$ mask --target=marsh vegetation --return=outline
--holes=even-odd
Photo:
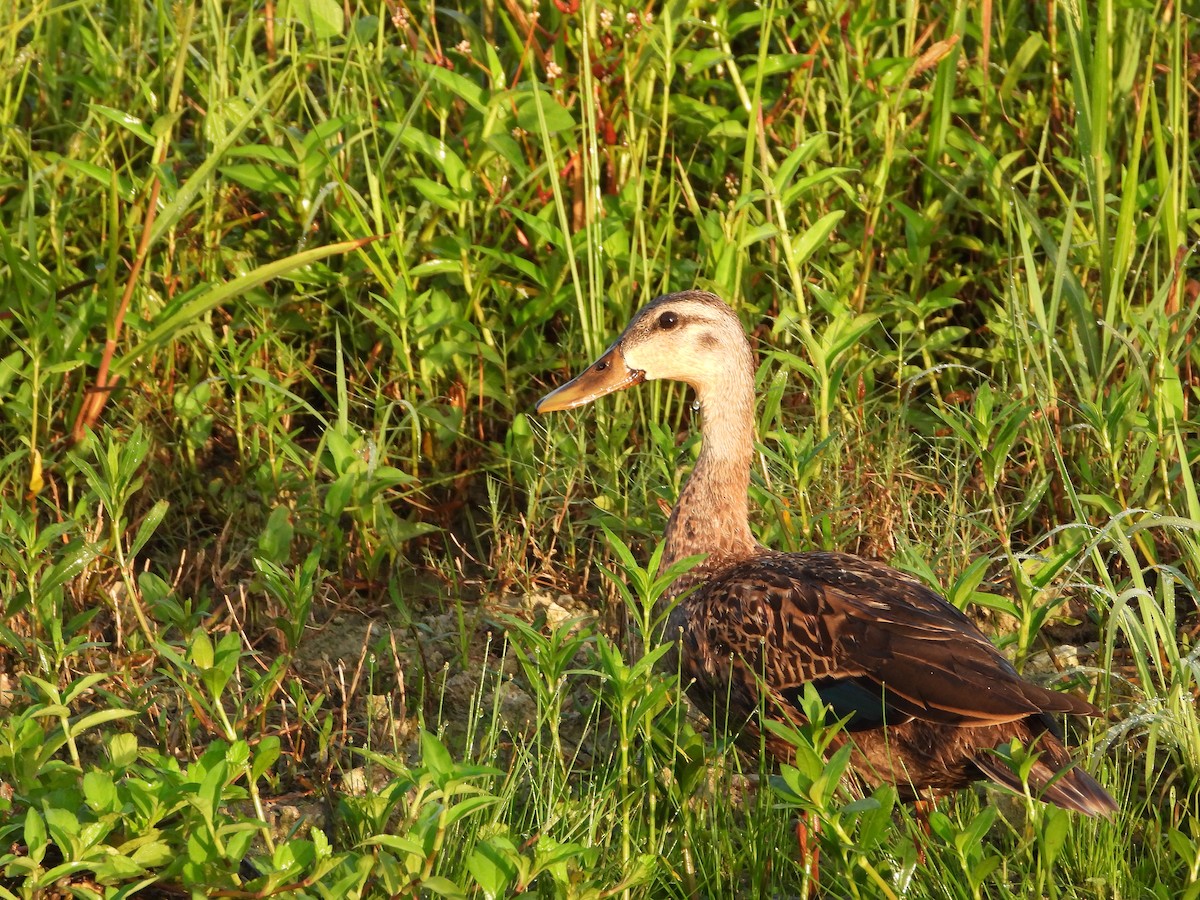
[[[593,0],[179,2],[23,0],[0,12],[0,897],[115,896],[773,897],[801,895],[808,883],[791,828],[801,809],[822,822],[822,888],[835,897],[1200,897],[1200,760],[1198,318],[1200,307],[1200,20],[1184,3],[674,2],[632,8]],[[983,789],[940,804],[926,837],[888,789],[864,796],[819,754],[826,728],[797,735],[797,764],[774,773],[690,715],[642,623],[662,583],[653,564],[658,535],[697,447],[689,393],[661,382],[554,421],[532,417],[532,402],[592,359],[651,296],[692,286],[714,291],[736,308],[758,351],[755,532],[769,547],[853,551],[911,572],[972,614],[1028,675],[1065,679],[1109,713],[1074,736],[1081,759],[1121,804],[1114,821],[1094,821]]]

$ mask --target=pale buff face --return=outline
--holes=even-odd
[[[538,412],[568,409],[589,403],[602,396],[648,380],[678,380],[693,386],[701,396],[713,385],[733,372],[740,376],[752,376],[752,357],[741,323],[731,309],[715,295],[698,291],[689,291],[659,297],[641,309],[614,343],[601,357],[576,377],[542,399],[537,406]]]
[[[700,292],[686,292],[661,298],[647,305],[636,315],[618,341],[625,363],[629,369],[644,373],[645,380],[678,380],[701,390],[718,374],[733,365],[746,366],[748,358],[745,335],[742,325],[731,309],[714,295]]]

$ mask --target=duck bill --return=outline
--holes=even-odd
[[[536,412],[541,413],[571,409],[591,402],[603,396],[644,382],[645,372],[632,369],[626,364],[618,344],[614,345],[595,362],[580,374],[541,399],[536,406]]]

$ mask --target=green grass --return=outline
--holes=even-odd
[[[808,885],[791,830],[799,809],[822,823],[822,884],[831,897],[1200,897],[1200,665],[1198,661],[1200,314],[1199,22],[1185,4],[672,3],[652,8],[514,0],[434,5],[296,0],[263,3],[25,0],[0,16],[0,896],[210,895],[655,897],[800,896]],[[655,540],[697,446],[686,390],[657,383],[567,417],[531,418],[532,402],[601,352],[635,308],[661,292],[698,285],[737,307],[762,359],[755,530],[771,547],[850,549],[912,571],[979,616],[1021,665],[1061,642],[1095,645],[1064,673],[1109,712],[1076,735],[1080,754],[1122,805],[1116,821],[1099,823],[980,790],[941,804],[928,837],[888,790],[864,798],[815,752],[829,732],[800,734],[797,766],[773,773],[686,714],[676,678],[657,669],[649,618]]]

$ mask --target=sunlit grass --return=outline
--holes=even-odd
[[[791,827],[800,808],[824,822],[822,884],[832,897],[1200,897],[1197,430],[1200,202],[1195,74],[1200,25],[1183,4],[1018,6],[824,2],[749,6],[685,2],[642,8],[568,2],[418,5],[310,0],[248,4],[30,1],[0,10],[0,853],[0,896],[152,889],[316,896],[793,896],[808,884]],[[738,308],[761,359],[755,530],[771,547],[859,551],[913,572],[980,617],[1019,663],[1061,642],[1085,646],[1067,673],[1109,713],[1076,735],[1080,756],[1123,806],[1115,822],[1096,822],[978,790],[941,804],[928,836],[887,791],[865,799],[813,760],[777,774],[689,715],[675,677],[654,667],[648,562],[697,443],[687,391],[659,383],[551,421],[532,416],[532,401],[592,359],[646,299],[693,285],[715,290]]]

